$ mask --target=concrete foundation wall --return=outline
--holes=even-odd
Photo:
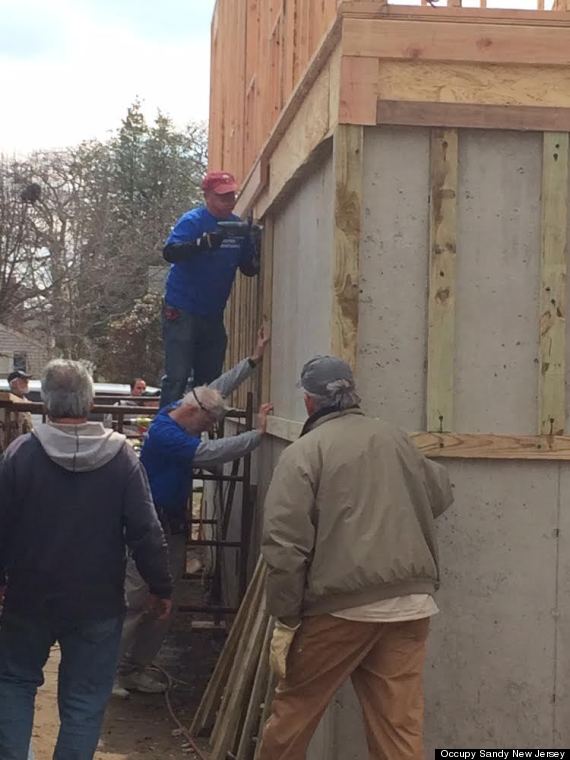
[[[565,465],[549,462],[449,461],[456,503],[438,522],[443,583],[437,600],[442,612],[433,619],[426,673],[426,747],[566,746],[570,741],[570,543],[570,515],[565,507],[570,493],[570,473]],[[455,384],[456,432],[536,434],[542,142],[538,134],[464,130],[459,135],[459,161]],[[429,130],[410,128],[368,128],[365,134],[364,176],[357,378],[365,409],[411,430],[425,430],[427,327],[427,286],[429,255]],[[311,234],[329,235],[332,196],[323,183],[330,182],[330,163],[307,183],[277,219],[274,279],[274,336],[272,386],[279,416],[303,420],[302,408],[291,392],[291,379],[308,353],[328,349],[330,266],[331,248],[318,247],[308,260],[298,253],[299,218]],[[350,686],[342,688],[318,731],[308,760],[366,760],[367,755],[359,709]],[[258,457],[261,496],[284,442],[265,442]],[[318,226],[306,209],[318,202]]]
[[[381,128],[365,130],[362,233],[360,255],[360,292],[358,339],[357,382],[367,412],[386,419],[409,430],[419,430],[425,428],[425,375],[428,254],[429,130]]]
[[[542,138],[540,134],[473,130],[460,132],[459,146],[455,385],[455,432],[533,434],[538,432],[538,308],[540,263]]]
[[[333,206],[332,157],[328,157],[306,178],[292,198],[278,210],[274,222],[272,341],[271,399],[275,405],[275,415],[291,419],[303,419],[304,409],[301,393],[295,387],[302,365],[316,353],[330,353],[330,322],[332,306],[331,291],[332,210]]]

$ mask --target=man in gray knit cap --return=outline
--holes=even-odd
[[[304,365],[300,383],[308,416],[299,440],[286,448],[275,470],[265,503],[262,552],[268,566],[267,605],[276,622],[271,648],[271,665],[280,679],[262,742],[260,760],[302,760],[320,719],[339,686],[350,676],[362,707],[371,758],[423,759],[423,707],[422,674],[430,617],[438,611],[433,596],[440,583],[434,520],[454,501],[445,468],[426,459],[404,432],[380,420],[363,415],[350,366],[334,356],[318,356]]]

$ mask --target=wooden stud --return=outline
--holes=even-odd
[[[268,619],[264,638],[246,712],[241,730],[241,735],[237,752],[237,760],[250,760],[254,750],[254,731],[258,729],[263,699],[266,692],[269,675],[269,648],[274,626],[273,619]]]
[[[265,610],[264,599],[260,598],[258,602],[255,616],[248,636],[243,637],[243,643],[236,656],[235,677],[227,684],[226,691],[228,698],[221,707],[216,726],[215,732],[212,736],[212,749],[211,756],[212,760],[221,760],[226,758],[228,752],[233,752],[245,705],[244,700],[250,690],[257,666],[262,644],[267,627],[268,616]]]
[[[271,670],[268,677],[267,685],[262,706],[261,707],[261,717],[259,722],[259,726],[255,752],[253,760],[258,760],[260,755],[263,730],[270,714],[271,706],[276,686],[277,681],[274,673]]]
[[[264,583],[265,574],[263,561],[259,559],[252,578],[234,621],[224,647],[196,712],[189,730],[192,736],[197,736],[206,728],[213,724],[226,684],[229,675],[235,662],[235,657],[238,645],[244,633],[246,620],[252,607],[253,601],[259,597],[260,584]]]
[[[569,134],[565,133],[544,133],[542,192],[542,230],[539,370],[539,434],[562,435],[565,428],[565,377],[566,311],[566,264],[568,221],[568,182]]]
[[[428,312],[428,343],[426,405],[427,429],[435,431],[453,431],[454,357],[455,331],[455,282],[458,139],[457,131],[453,129],[442,130],[434,129],[431,134],[430,172],[431,176],[430,205],[430,250]]]
[[[334,211],[334,240],[333,295],[331,333],[331,351],[351,364],[354,369],[356,365],[359,298],[359,256],[362,204],[361,200],[362,186],[363,150],[364,134],[362,126],[350,125],[339,125],[335,131],[333,141],[333,166],[335,186]]]
[[[223,693],[210,739],[211,746],[219,748],[220,743],[225,744],[227,737],[226,721],[230,704],[234,706],[234,696],[237,686],[242,680],[246,653],[250,653],[250,643],[254,629],[259,625],[258,621],[265,588],[266,567],[264,563],[259,573],[245,612],[241,634],[238,639],[233,659],[229,673],[223,685]]]

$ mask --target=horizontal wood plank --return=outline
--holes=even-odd
[[[570,436],[516,435],[472,434],[415,432],[410,435],[422,453],[431,458],[465,459],[570,461]],[[303,426],[302,422],[271,416],[268,420],[268,433],[273,436],[291,442],[298,439]]]
[[[408,126],[422,126],[532,131],[570,131],[570,108],[530,106],[500,105],[412,101],[400,100],[396,101],[379,99],[377,103],[377,124]]]
[[[570,65],[570,29],[566,27],[507,26],[483,24],[461,24],[454,22],[432,25],[420,20],[406,21],[407,20],[345,18],[343,26],[342,50],[344,55],[400,60],[415,60],[454,61],[505,64],[522,64],[564,66]]]

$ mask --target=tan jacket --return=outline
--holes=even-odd
[[[270,613],[281,619],[297,619],[301,616],[328,613],[401,595],[416,593],[433,593],[439,584],[438,552],[433,520],[454,501],[446,469],[424,457],[404,432],[382,421],[365,416],[358,408],[340,412],[333,412],[316,420],[308,432],[284,451],[277,466],[265,501],[262,552],[268,566],[267,598]]]

